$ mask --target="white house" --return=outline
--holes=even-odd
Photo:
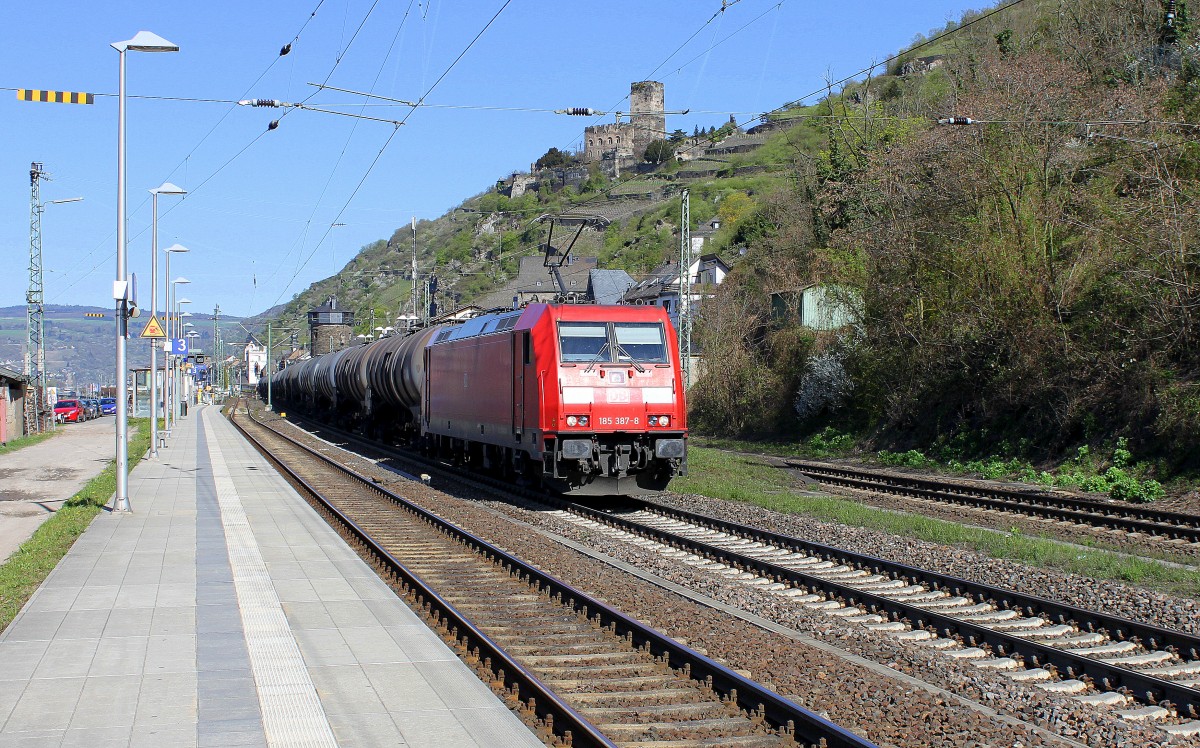
[[[265,376],[265,372],[267,365],[267,347],[260,343],[251,335],[247,339],[243,352],[243,360],[247,377],[247,384],[256,385],[261,376]]]
[[[681,297],[679,263],[673,262],[663,265],[628,290],[620,301],[625,304],[661,306],[667,311],[673,323],[678,327],[678,312]],[[690,302],[694,310],[704,297],[712,294],[712,288],[721,284],[731,269],[717,254],[706,254],[695,260],[688,271]]]

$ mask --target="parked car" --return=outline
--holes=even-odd
[[[98,399],[90,398],[82,398],[81,400],[84,406],[88,420],[100,417],[100,409]]]
[[[100,403],[101,413],[104,415],[116,415],[116,399],[111,397],[105,397],[100,399]]]
[[[55,418],[60,422],[78,422],[87,420],[86,409],[82,401],[77,399],[69,399],[57,401],[54,408]]]

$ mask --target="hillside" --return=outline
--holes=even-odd
[[[1174,28],[1166,28],[1162,4],[1155,2],[1046,2],[1024,2],[936,42],[942,57],[924,59],[925,68],[859,83],[825,102],[827,145],[796,171],[796,188],[776,193],[755,209],[753,249],[726,284],[702,331],[710,355],[732,363],[721,377],[702,380],[692,400],[697,423],[711,429],[804,433],[829,425],[866,435],[879,447],[931,449],[946,454],[989,452],[1036,457],[1070,455],[1078,445],[1110,445],[1126,437],[1137,454],[1158,459],[1162,471],[1197,466],[1200,414],[1197,303],[1198,163],[1197,47],[1183,2]],[[840,289],[861,303],[861,326],[836,336],[810,334],[774,317],[766,291],[814,284]],[[971,124],[936,124],[947,116],[970,117]]]
[[[512,179],[505,180],[468,199],[438,219],[417,221],[416,238],[420,282],[432,274],[438,278],[435,301],[442,311],[486,299],[511,299],[521,257],[539,254],[548,229],[536,220],[543,215],[575,214],[600,216],[611,222],[607,230],[586,229],[573,250],[575,256],[598,256],[602,268],[627,270],[636,277],[677,256],[681,190],[691,189],[691,224],[696,228],[716,216],[718,203],[736,192],[740,198],[769,193],[788,183],[793,154],[788,152],[786,130],[765,137],[769,154],[758,161],[726,155],[703,156],[705,150],[716,149],[729,130],[712,128],[714,135],[689,148],[703,157],[680,165],[673,161],[656,168],[648,164],[617,178],[604,175],[596,165],[583,165],[571,159],[565,166],[541,169],[528,176],[533,182],[522,194],[510,197]],[[313,284],[278,309],[252,317],[246,324],[257,331],[269,316],[285,327],[305,327],[305,313],[336,294],[342,307],[356,311],[356,333],[370,333],[372,308],[376,326],[391,324],[398,314],[412,314],[411,285],[412,228],[404,226],[387,238],[367,245],[336,275]],[[571,179],[573,171],[586,173],[586,179]],[[556,233],[555,245],[564,236]]]
[[[1200,232],[1200,51],[1185,1],[1168,27],[1163,4],[1152,0],[1020,0],[969,14],[904,50],[881,75],[846,85],[815,105],[782,107],[768,116],[753,149],[721,148],[727,129],[691,148],[698,157],[609,178],[594,168],[573,185],[553,170],[538,171],[526,192],[510,198],[500,183],[416,230],[421,272],[437,274],[442,308],[478,299],[512,281],[519,257],[536,251],[545,234],[533,219],[546,213],[613,211],[607,231],[586,233],[575,252],[599,256],[600,266],[644,273],[673,255],[678,241],[679,191],[690,188],[692,224],[724,219],[711,245],[735,270],[703,308],[697,334],[710,366],[692,393],[693,424],[712,433],[796,438],[832,426],[878,448],[926,448],[948,455],[1002,453],[1041,459],[1070,455],[1080,445],[1112,445],[1121,437],[1165,472],[1200,467],[1200,338],[1197,239]],[[278,315],[293,322],[331,293],[359,314],[360,332],[408,307],[411,234],[406,226],[363,250],[338,276],[312,285]],[[785,295],[816,283],[859,310],[859,324],[831,335],[806,329],[778,308]],[[950,115],[967,118],[960,124],[937,124]]]
[[[48,384],[81,389],[89,384],[114,385],[115,365],[115,334],[112,309],[64,305],[46,305],[45,310],[45,338]],[[22,306],[0,307],[0,365],[18,372],[23,371],[26,334],[26,308]],[[127,356],[131,367],[148,366],[150,354],[149,343],[136,337],[144,325],[146,317],[132,320]],[[191,320],[200,336],[197,340],[200,350],[212,351],[213,325],[210,315],[197,313]],[[226,343],[245,340],[246,332],[240,327],[240,318],[221,318],[222,339]],[[84,313],[101,313],[105,318],[85,318]],[[226,354],[233,349],[226,347]]]

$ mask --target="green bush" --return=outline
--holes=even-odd
[[[810,438],[807,443],[808,451],[815,457],[821,457],[842,456],[853,451],[856,440],[852,434],[839,432],[830,426]]]
[[[893,453],[886,450],[879,451],[876,456],[879,462],[885,465],[916,468],[927,467],[934,463],[918,450],[913,449],[902,453]]]

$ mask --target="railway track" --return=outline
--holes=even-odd
[[[903,497],[1012,513],[1127,533],[1136,533],[1164,541],[1174,541],[1179,544],[1200,544],[1200,516],[1182,513],[1162,511],[1123,502],[1109,502],[1048,492],[1016,490],[974,483],[955,483],[806,461],[786,460],[787,466],[825,485],[886,493]]]
[[[790,599],[803,606],[980,668],[1000,672],[1015,681],[1074,698],[1098,709],[1112,709],[1124,720],[1154,723],[1171,736],[1200,735],[1200,637],[1072,606],[1012,590],[998,588],[645,501],[628,500],[623,508],[603,510],[521,491],[522,499],[556,507],[554,515],[567,522],[598,531],[675,560]],[[381,454],[410,461],[414,458],[340,432],[342,436]],[[455,480],[470,483],[480,479],[447,472]],[[435,464],[420,460],[423,469],[436,470]]]
[[[500,684],[539,718],[543,731],[576,746],[742,746],[746,748],[824,744],[831,748],[873,745],[867,741],[513,557],[290,438],[239,414],[233,422],[346,535],[366,549],[366,556],[442,629],[487,681]]]
[[[1126,720],[1156,722],[1171,735],[1200,735],[1200,638],[968,581],[645,502],[637,502],[625,509],[608,511],[572,506],[558,510],[561,518],[610,533],[649,539],[655,552],[751,586],[791,598],[793,602],[904,641],[1053,692],[1071,695],[1085,704],[1114,709]]]

